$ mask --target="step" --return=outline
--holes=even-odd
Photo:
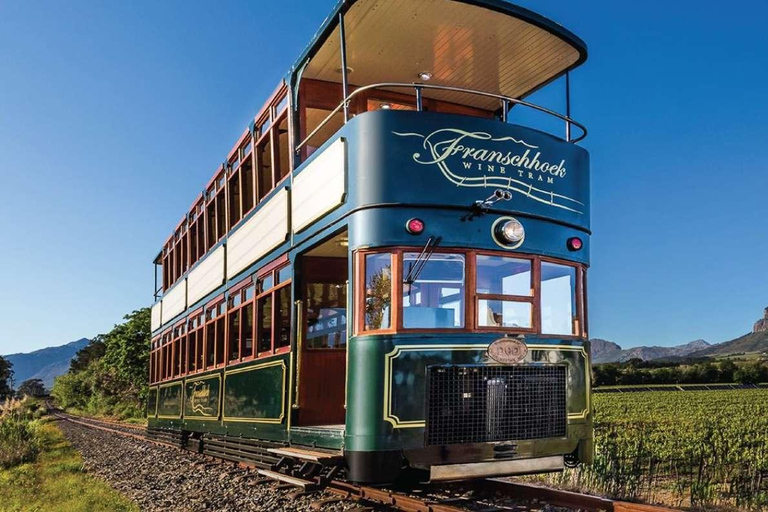
[[[269,452],[281,456],[313,462],[325,465],[337,465],[343,463],[344,459],[342,454],[338,452],[323,452],[314,450],[302,449],[294,447],[287,447],[283,448],[272,448],[268,449]]]
[[[313,489],[318,485],[315,482],[306,480],[269,470],[261,469],[257,469],[258,473],[263,476],[298,487],[305,491]]]

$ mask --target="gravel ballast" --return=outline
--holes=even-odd
[[[303,511],[318,510],[309,506],[319,500],[339,497],[327,492],[319,492],[296,497],[296,488],[278,489],[280,482],[263,483],[255,470],[208,460],[197,454],[92,429],[66,421],[59,421],[58,425],[68,440],[82,454],[85,468],[89,473],[103,480],[135,502],[143,511]],[[346,501],[322,506],[322,510],[339,511],[360,508],[360,503]]]

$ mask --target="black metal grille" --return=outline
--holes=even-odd
[[[427,368],[426,420],[425,439],[426,445],[442,445],[564,437],[566,433],[566,368],[561,366],[431,366]]]

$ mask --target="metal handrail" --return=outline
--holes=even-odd
[[[506,96],[487,92],[457,87],[440,85],[417,83],[408,83],[384,82],[360,87],[347,96],[296,148],[297,153],[338,113],[343,109],[347,109],[351,100],[357,95],[368,90],[382,88],[412,88],[416,91],[417,105],[417,111],[423,111],[422,90],[427,89],[439,90],[471,94],[497,99],[501,101],[502,115],[502,121],[507,123],[510,104],[520,105],[537,110],[565,121],[566,125],[566,141],[576,143],[584,139],[587,135],[587,130],[585,126],[569,117],[544,107],[532,103]],[[580,136],[574,139],[570,138],[571,124],[577,127],[583,132]]]

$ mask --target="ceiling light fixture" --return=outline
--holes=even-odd
[[[423,81],[427,81],[431,80],[433,76],[431,72],[425,71],[418,73],[419,78]]]

